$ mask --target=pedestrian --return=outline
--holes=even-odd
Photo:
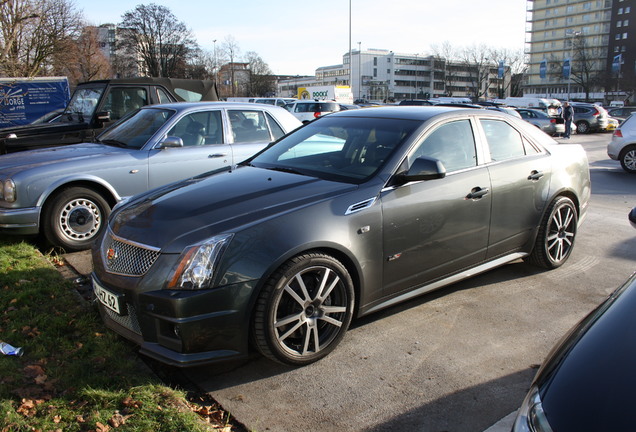
[[[563,110],[562,115],[564,120],[565,126],[565,132],[563,138],[569,139],[571,134],[571,128],[573,120],[573,116],[574,112],[572,107],[569,102],[565,101],[563,105]]]

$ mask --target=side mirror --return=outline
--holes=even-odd
[[[441,161],[437,159],[426,157],[420,157],[415,160],[407,172],[396,175],[399,184],[405,184],[414,181],[424,181],[444,178],[446,175],[446,170]]]
[[[165,148],[175,148],[184,147],[182,138],[174,136],[168,136],[158,144],[156,148],[162,149]]]

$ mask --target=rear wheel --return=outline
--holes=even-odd
[[[573,248],[577,230],[578,217],[575,205],[568,197],[560,197],[552,203],[541,224],[533,250],[527,260],[532,264],[549,269],[553,269],[562,265],[569,257]]]
[[[328,355],[341,341],[352,319],[354,306],[354,292],[352,280],[345,267],[333,257],[319,253],[308,253],[291,259],[275,272],[266,284],[259,297],[253,319],[253,335],[257,347],[261,353],[272,360],[291,365],[305,365],[316,361]]]
[[[624,148],[619,157],[621,165],[624,170],[629,173],[636,173],[636,146],[631,146]]]
[[[52,196],[43,211],[42,220],[42,230],[48,242],[67,251],[75,251],[88,249],[105,225],[111,209],[106,200],[98,193],[91,189],[80,187],[72,187],[63,190]]]
[[[585,134],[590,132],[590,127],[588,123],[584,121],[580,121],[576,123],[577,130],[575,131],[578,133]]]

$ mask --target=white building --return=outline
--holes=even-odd
[[[506,67],[503,78],[499,78],[497,65],[490,65],[479,73],[476,66],[441,60],[432,55],[404,54],[382,49],[370,49],[366,50],[352,50],[349,62],[349,53],[343,54],[343,64],[318,67],[314,77],[294,77],[278,81],[278,96],[294,96],[298,87],[325,85],[350,85],[355,99],[378,101],[413,99],[424,99],[443,96],[468,97],[475,99],[501,98],[509,95],[510,71]]]

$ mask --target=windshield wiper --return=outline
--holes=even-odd
[[[296,169],[288,167],[274,166],[272,167],[266,167],[265,169],[271,170],[288,173],[306,176],[307,174],[300,171]]]
[[[109,139],[105,139],[107,140],[100,140],[99,142],[104,144],[118,147],[125,148],[129,147],[128,144],[125,143],[117,140]]]

